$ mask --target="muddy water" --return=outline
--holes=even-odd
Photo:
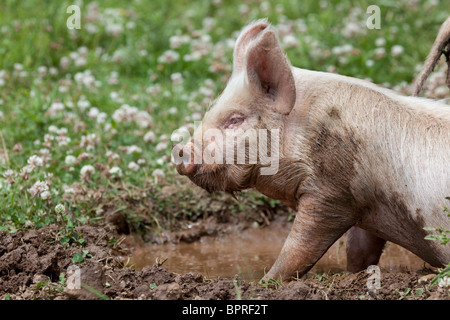
[[[147,245],[136,248],[130,262],[134,264],[137,270],[152,266],[157,258],[161,260],[167,259],[163,264],[170,271],[180,274],[191,272],[200,273],[209,278],[221,276],[232,277],[238,274],[241,278],[249,281],[258,280],[263,276],[264,270],[268,271],[276,259],[287,236],[289,230],[273,230],[273,228],[265,228],[263,229],[249,229],[242,233],[218,239],[205,237],[195,243],[186,243],[162,245]],[[415,271],[421,269],[424,265],[423,260],[404,249],[392,243],[388,243],[384,251],[379,264],[382,272],[396,272]],[[333,245],[314,267],[309,273],[344,272],[346,267],[345,246],[345,236]]]

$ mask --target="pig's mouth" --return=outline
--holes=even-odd
[[[197,185],[209,192],[219,191],[234,192],[243,190],[254,186],[256,179],[258,170],[258,165],[252,164],[223,164],[211,163],[213,164],[203,163],[198,164],[191,160],[196,159],[193,152],[190,157],[186,159],[183,158],[183,151],[181,145],[174,145],[172,153],[179,155],[179,162],[176,163],[176,169],[180,175],[186,176]]]
[[[228,191],[227,184],[225,179],[226,175],[226,168],[224,167],[215,168],[215,170],[207,170],[204,165],[197,165],[193,171],[187,176],[192,182],[209,192],[222,191]]]
[[[223,178],[220,178],[220,173],[214,173],[204,172],[202,173],[198,170],[196,174],[189,176],[190,180],[207,191],[211,193],[211,192],[220,191],[228,191],[227,188],[226,184],[224,183]]]
[[[223,191],[232,192],[240,191],[251,187],[252,177],[252,170],[250,166],[246,166],[226,165],[228,164],[217,166],[218,165],[211,166],[203,164],[196,165],[193,169],[191,167],[187,175],[186,173],[185,166],[182,164],[177,165],[177,170],[180,174],[185,175],[194,183],[209,192]]]

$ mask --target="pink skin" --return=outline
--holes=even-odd
[[[360,271],[378,262],[386,240],[398,243],[434,266],[441,266],[448,261],[449,252],[429,241],[424,240],[424,217],[419,214],[426,211],[417,203],[412,213],[410,206],[416,195],[396,184],[396,177],[389,183],[392,166],[399,161],[388,162],[388,166],[373,167],[367,152],[376,142],[379,147],[386,143],[370,139],[378,133],[369,118],[364,116],[354,123],[343,117],[350,107],[360,106],[371,108],[376,100],[378,104],[373,110],[380,113],[395,110],[384,106],[402,107],[399,102],[385,94],[366,85],[356,84],[343,77],[325,83],[316,83],[314,79],[323,82],[332,77],[298,71],[291,67],[279,44],[277,37],[265,20],[251,24],[243,30],[236,43],[232,77],[222,94],[204,116],[201,127],[213,129],[223,132],[227,129],[276,129],[280,131],[279,169],[275,174],[266,176],[261,174],[262,163],[240,164],[196,163],[194,155],[202,153],[210,146],[220,147],[219,143],[201,133],[193,133],[202,143],[202,148],[194,148],[194,138],[185,146],[176,143],[172,153],[179,159],[176,166],[178,173],[186,176],[196,184],[209,191],[224,191],[231,192],[253,188],[271,198],[280,200],[297,212],[291,231],[276,261],[264,279],[281,279],[286,280],[303,275],[316,263],[334,242],[347,232],[347,269],[352,272]],[[371,112],[365,109],[356,111],[352,116],[367,115]],[[245,138],[237,136],[236,147],[245,144]],[[389,160],[393,158],[390,148],[383,156]],[[399,117],[385,116],[386,123]],[[311,80],[302,77],[305,73],[315,77]],[[366,132],[374,133],[368,138]]]
[[[318,215],[317,212],[322,210],[320,202],[316,197],[305,196],[300,199],[288,191],[284,191],[270,182],[278,177],[258,177],[249,185],[244,187],[254,187],[270,197],[282,200],[298,212],[291,232],[277,260],[265,279],[280,277],[287,280],[295,269],[298,275],[306,273],[336,240],[356,223],[356,219],[348,219],[339,225],[326,223],[327,214]],[[270,64],[273,59],[281,61],[283,54],[278,46],[278,42],[272,31],[267,31],[261,36],[262,32],[267,29],[267,23],[262,22],[244,31],[235,50],[234,73],[247,69],[249,74],[250,89],[253,95],[270,103],[277,113],[282,115],[290,113],[296,99],[295,86],[287,63]],[[350,271],[359,271],[378,261],[383,245],[372,246],[371,243],[384,244],[385,241],[370,235],[358,228],[353,228],[348,243],[348,263]],[[210,184],[216,184],[217,176],[210,175],[207,187],[201,184],[205,182],[196,178],[213,171],[207,164],[194,164],[194,144],[191,140],[184,148],[184,152],[191,149],[191,157],[183,157],[183,146],[179,144],[173,146],[173,152],[184,158],[176,167],[179,174],[187,176],[201,186],[210,189]],[[223,126],[228,128],[234,125],[239,125],[246,119],[236,118],[236,114],[230,114],[226,119]],[[229,173],[237,165],[228,165],[232,169],[223,171],[222,176],[230,179]],[[284,136],[288,137],[296,131],[288,127]],[[252,41],[259,36],[259,46],[253,45]],[[233,192],[233,182],[226,186]],[[244,54],[248,55],[246,59],[241,58]],[[312,215],[317,219],[311,220]]]

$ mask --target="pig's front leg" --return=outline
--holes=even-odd
[[[279,280],[288,280],[293,276],[301,276],[308,272],[334,242],[356,223],[356,219],[352,216],[350,212],[344,213],[342,210],[338,211],[332,206],[327,205],[322,201],[312,196],[304,196],[301,198],[296,216],[291,230],[276,261],[268,273],[261,279],[266,282],[270,279]]]

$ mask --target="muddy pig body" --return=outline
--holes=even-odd
[[[304,274],[316,263],[332,244],[347,231],[347,266],[349,271],[358,271],[378,262],[386,241],[391,241],[404,247],[434,266],[442,266],[450,261],[450,248],[424,239],[427,234],[423,227],[442,227],[450,230],[450,221],[443,210],[450,192],[450,107],[424,98],[406,97],[362,80],[328,73],[305,70],[291,66],[280,46],[276,34],[266,20],[259,20],[245,27],[236,42],[234,53],[233,72],[226,88],[211,106],[191,140],[186,145],[175,145],[173,152],[178,172],[189,177],[193,182],[209,191],[237,191],[252,187],[271,198],[281,200],[297,212],[292,228],[276,262],[264,278],[283,279]],[[238,161],[239,150],[243,150],[245,161]],[[259,144],[257,148],[252,146],[252,142]]]

